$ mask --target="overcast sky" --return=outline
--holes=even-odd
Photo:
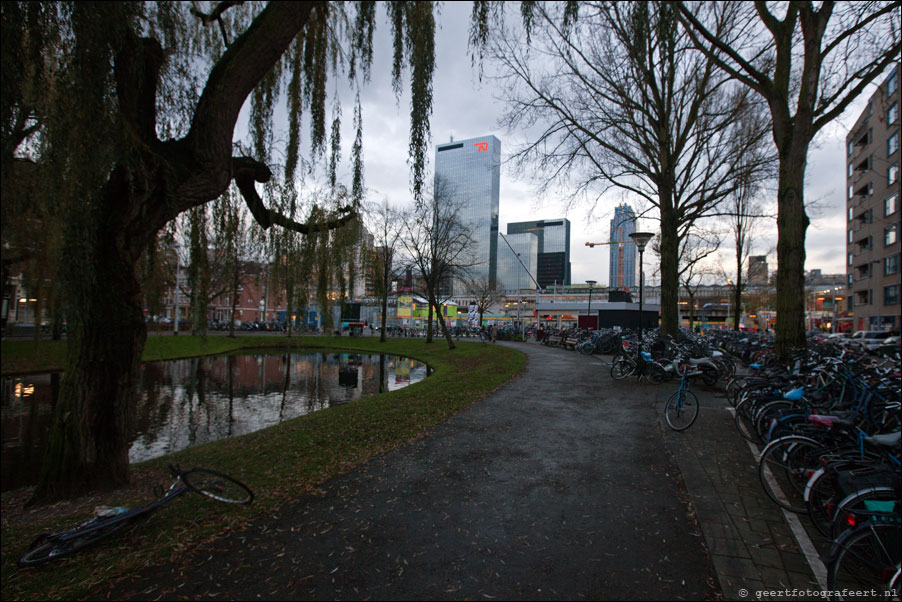
[[[430,170],[434,161],[434,146],[454,139],[463,139],[492,134],[501,140],[503,161],[524,139],[523,133],[500,130],[497,121],[503,110],[490,78],[480,83],[466,51],[471,3],[453,2],[443,5],[437,34]],[[409,96],[405,94],[398,105],[391,89],[389,29],[381,13],[379,19],[372,80],[362,91],[364,142],[365,180],[370,200],[387,196],[394,204],[405,205],[411,202],[407,156],[409,128]],[[825,273],[844,273],[845,239],[844,199],[845,177],[844,138],[876,87],[872,85],[842,117],[823,131],[810,152],[805,195],[807,201],[816,201],[806,242],[807,254],[806,269],[820,269]],[[567,217],[572,223],[571,240],[572,280],[574,284],[591,279],[608,284],[608,246],[589,248],[584,243],[607,240],[610,220],[615,206],[624,200],[619,192],[610,193],[591,219],[586,219],[587,207],[576,207],[565,213],[565,205],[560,198],[537,198],[532,184],[517,179],[510,166],[502,165],[500,207],[501,232],[506,232],[507,222]],[[768,261],[770,270],[776,269],[776,225],[768,223],[752,254],[770,254]],[[351,130],[352,98],[347,98],[344,107],[345,166],[349,142],[354,138]],[[641,220],[640,229],[655,231],[659,228],[653,220]],[[652,258],[646,254],[646,273],[653,271]],[[727,255],[732,254],[732,248],[724,248]]]

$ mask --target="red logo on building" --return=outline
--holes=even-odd
[[[473,145],[477,147],[477,152],[486,151],[488,150],[488,142],[478,142]]]

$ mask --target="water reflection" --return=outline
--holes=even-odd
[[[398,389],[426,378],[428,367],[421,362],[396,356],[335,352],[307,354],[275,354],[261,352],[147,363],[143,364],[135,408],[129,457],[131,462],[139,462],[195,445],[252,432],[327,407],[348,403],[361,397]],[[61,377],[57,373],[4,378],[2,385],[2,491],[31,483],[37,474]]]

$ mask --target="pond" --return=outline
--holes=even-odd
[[[226,355],[142,363],[129,456],[133,464],[192,446],[256,431],[311,412],[384,392],[395,390],[424,379],[431,370],[423,362],[398,356],[337,351],[310,353],[278,353],[271,350],[258,350]],[[2,423],[2,492],[32,484],[39,471],[45,442],[61,380],[61,373],[44,373],[2,378],[0,416]]]

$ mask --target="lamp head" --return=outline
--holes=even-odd
[[[644,251],[644,249],[650,240],[654,237],[654,233],[642,232],[634,232],[629,235],[635,243],[640,253]]]
[[[586,280],[586,285],[587,283],[590,287],[591,289],[597,282],[598,281],[590,280]]]

